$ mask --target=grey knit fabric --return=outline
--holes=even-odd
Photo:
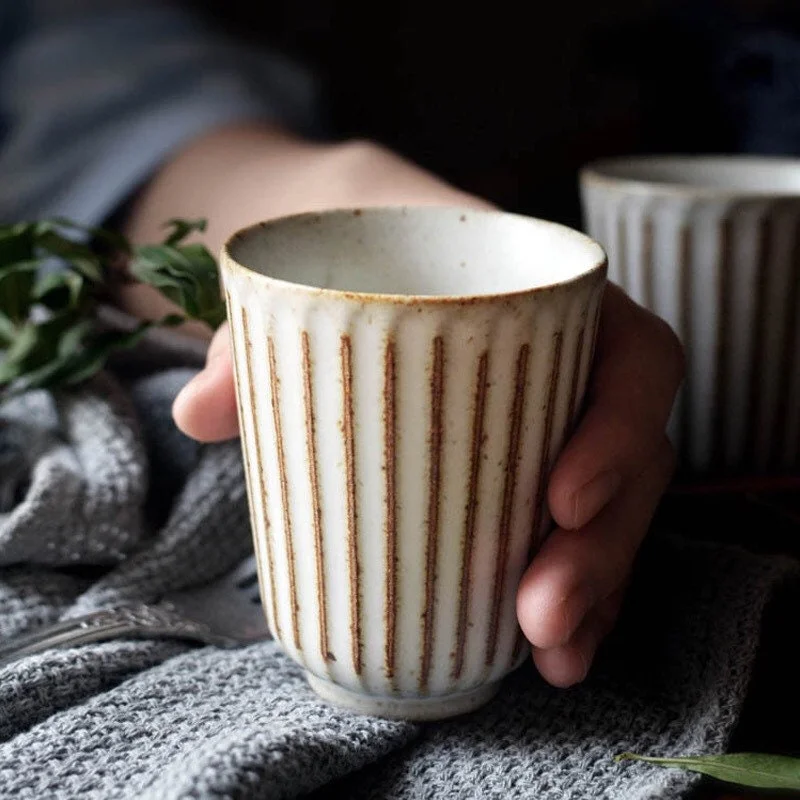
[[[611,798],[618,800],[684,797],[697,780],[688,774],[614,762],[613,755],[626,750],[665,755],[723,751],[737,720],[756,653],[762,612],[774,588],[797,574],[794,563],[656,533],[644,549],[619,628],[603,648],[588,682],[564,692],[547,686],[528,664],[508,679],[499,697],[483,710],[449,722],[421,725],[356,716],[327,707],[308,689],[301,670],[271,641],[236,650],[194,649],[173,641],[118,641],[32,656],[0,671],[0,798],[280,798],[301,796],[371,798]],[[83,391],[66,395],[31,393],[0,408],[0,639],[113,602],[156,599],[165,590],[201,584],[234,567],[250,550],[243,473],[237,443],[201,447],[182,436],[170,422],[170,401],[192,372],[179,367],[150,374],[104,375]]]

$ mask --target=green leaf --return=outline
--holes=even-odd
[[[34,225],[27,223],[18,223],[14,224],[0,224],[0,274],[4,272],[4,267],[23,261],[29,260],[34,257]]]
[[[706,756],[671,758],[657,758],[641,756],[631,753],[623,753],[615,758],[616,761],[627,760],[641,761],[664,767],[679,768],[703,774],[724,782],[754,788],[794,790],[800,791],[800,759],[786,756],[751,753],[740,753]]]
[[[130,245],[127,239],[121,234],[115,231],[99,227],[85,226],[65,218],[55,218],[48,223],[57,229],[77,232],[83,234],[87,239],[101,243],[107,248],[115,251],[130,252]]]
[[[86,341],[89,336],[96,328],[96,322],[92,319],[83,319],[68,327],[62,330],[57,343],[57,352],[59,357],[66,357],[81,353]]]
[[[169,220],[164,244],[134,247],[123,237],[106,229],[86,227],[63,218],[11,224],[0,224],[0,389],[4,395],[30,388],[49,388],[83,382],[101,369],[114,352],[134,346],[152,325],[175,326],[194,318],[217,328],[226,317],[216,260],[200,243],[183,244],[193,232],[205,230],[205,221]],[[115,268],[120,259],[128,268],[128,277],[154,287],[182,309],[186,316],[172,314],[155,323],[143,323],[132,331],[98,331],[97,303],[120,277]],[[42,274],[42,267],[54,258],[68,268]]]
[[[10,382],[24,374],[26,362],[30,361],[31,357],[40,345],[40,332],[35,324],[29,322],[17,330],[16,334],[0,365],[0,385]]]
[[[64,334],[59,342],[58,355],[39,367],[23,374],[13,387],[17,392],[40,388],[52,388],[58,386],[71,386],[84,382],[103,369],[111,355],[118,351],[129,349],[137,344],[152,325],[146,322],[139,325],[132,331],[110,331],[94,336],[89,336],[94,326],[90,320],[84,320]]]
[[[193,232],[205,232],[208,223],[203,219],[193,220],[171,219],[163,226],[166,228],[171,228],[172,232],[164,239],[164,244],[170,246],[174,246],[180,243]]]
[[[17,327],[3,311],[0,311],[0,349],[4,349],[13,342],[17,334]]]
[[[62,260],[71,268],[97,284],[103,279],[103,262],[99,250],[130,252],[130,247],[125,238],[116,233],[99,228],[88,227],[63,219],[54,219],[0,226],[0,265],[49,255]],[[95,243],[102,244],[104,248],[98,248]]]
[[[134,261],[131,266],[136,268],[138,272],[132,272],[138,279],[140,272],[143,278],[150,274],[157,275],[161,274],[170,276],[174,278],[185,278],[191,282],[195,279],[191,271],[193,266],[192,262],[183,251],[183,248],[178,248],[166,245],[142,245],[134,248]]]
[[[36,281],[36,274],[40,267],[40,262],[28,259],[11,264],[4,265],[0,270],[0,311],[14,323],[19,324],[26,320],[33,304],[32,291]]]
[[[86,284],[82,277],[74,272],[58,271],[43,275],[35,284],[32,295],[34,301],[43,305],[54,312],[66,308],[77,309],[86,293]]]
[[[221,293],[219,271],[216,261],[204,246],[197,244],[191,244],[180,248],[182,255],[186,257],[191,264],[191,273],[195,281],[195,290],[196,318],[208,323],[215,330],[226,318],[226,309]]]
[[[136,248],[134,258],[129,267],[130,274],[138,281],[156,288],[171,301],[179,306],[191,317],[196,316],[197,308],[195,301],[197,282],[191,272],[191,263],[176,249],[164,246],[143,246]]]
[[[141,323],[137,328],[129,332],[123,332],[115,331],[102,334],[93,341],[91,347],[86,349],[80,356],[74,359],[67,365],[63,380],[66,385],[73,385],[83,382],[101,370],[114,353],[132,348],[140,341],[153,324]]]
[[[89,245],[69,239],[47,225],[43,224],[38,232],[36,246],[47,253],[64,261],[68,266],[88,280],[99,284],[103,279],[103,265],[100,257]]]
[[[16,381],[29,373],[43,368],[50,362],[58,359],[64,337],[68,335],[77,328],[84,332],[84,326],[96,324],[91,317],[87,319],[81,311],[67,311],[37,323],[29,320],[19,328],[12,343],[6,351],[0,367],[0,386]]]
[[[191,244],[179,247],[164,245],[149,245],[135,248],[134,257],[129,267],[130,274],[137,280],[156,288],[171,301],[183,309],[188,317],[205,322],[215,329],[225,320],[226,311],[220,288],[218,267],[213,257],[205,247],[199,244]]]

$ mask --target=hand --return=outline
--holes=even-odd
[[[585,678],[598,644],[614,623],[634,557],[672,472],[673,458],[664,430],[682,375],[682,355],[676,338],[665,324],[629,300],[619,289],[608,287],[584,419],[554,468],[547,497],[557,528],[547,540],[520,583],[517,606],[520,623],[533,648],[534,661],[544,678],[556,686],[569,686]],[[415,204],[488,206],[485,202],[465,194],[378,146],[358,144],[312,154],[313,167],[305,171],[306,157],[297,161],[298,178],[271,205],[255,204],[251,191],[224,193],[219,215],[205,214],[213,220],[223,216],[231,229],[246,224],[254,214],[262,218],[295,211],[353,206]],[[174,406],[175,421],[185,433],[202,441],[216,441],[236,437],[238,428],[228,330],[224,325],[212,339],[205,369],[181,392]],[[262,181],[249,170],[247,179],[253,187]],[[178,207],[169,216],[191,214]]]
[[[664,431],[683,373],[683,354],[678,340],[667,324],[633,302],[618,288],[609,284],[602,310],[595,365],[589,385],[585,416],[555,465],[548,488],[548,502],[556,526],[524,575],[518,591],[517,610],[521,627],[533,647],[533,658],[541,674],[553,685],[567,687],[585,679],[599,643],[614,625],[637,550],[646,533],[658,503],[673,473],[674,456]]]
[[[598,645],[614,624],[634,558],[673,470],[673,451],[663,432],[682,376],[682,354],[674,334],[661,321],[633,303],[617,287],[609,286],[601,320],[596,365],[589,390],[587,410],[580,426],[562,454],[551,477],[548,496],[550,508],[558,528],[548,538],[524,576],[518,592],[517,611],[523,631],[533,646],[533,657],[540,674],[553,685],[567,687],[585,678]],[[180,395],[173,409],[179,426],[190,435],[205,441],[231,438],[238,433],[228,329],[224,327],[216,333],[209,350],[207,366]]]

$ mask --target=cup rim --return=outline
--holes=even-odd
[[[767,190],[670,182],[663,180],[649,180],[643,176],[632,177],[614,173],[622,167],[639,166],[644,167],[648,164],[659,167],[667,167],[681,165],[722,165],[727,162],[753,168],[780,167],[800,169],[800,158],[788,156],[737,154],[705,154],[701,155],[666,153],[662,154],[641,154],[599,159],[586,164],[579,170],[579,181],[584,186],[598,186],[631,194],[697,197],[725,200],[800,200],[800,188],[796,191]]]
[[[233,233],[225,242],[221,251],[220,264],[223,272],[240,273],[265,285],[316,296],[362,303],[380,303],[400,305],[426,305],[432,307],[459,304],[466,305],[503,300],[510,300],[553,291],[595,280],[606,276],[608,268],[608,257],[604,247],[587,234],[563,224],[521,214],[491,209],[480,209],[464,206],[407,206],[381,206],[345,207],[286,215],[246,226]],[[272,277],[239,262],[231,253],[231,246],[238,240],[260,230],[272,228],[290,221],[308,220],[338,216],[389,215],[405,215],[409,212],[422,212],[434,210],[515,218],[558,229],[562,233],[585,244],[588,250],[594,247],[598,257],[591,265],[568,279],[506,292],[467,294],[446,294],[434,295],[360,292],[322,287]]]

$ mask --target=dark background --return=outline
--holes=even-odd
[[[580,165],[595,157],[634,152],[690,152],[793,151],[795,141],[786,139],[766,147],[751,143],[728,99],[740,85],[768,89],[775,78],[769,58],[753,57],[730,61],[730,43],[744,32],[771,30],[798,32],[799,0],[530,0],[524,3],[501,0],[457,4],[426,0],[406,0],[392,4],[341,0],[277,0],[254,7],[249,0],[194,0],[214,22],[247,39],[276,47],[312,66],[320,80],[332,134],[375,138],[454,182],[505,207],[575,225],[580,223],[575,174]]]

